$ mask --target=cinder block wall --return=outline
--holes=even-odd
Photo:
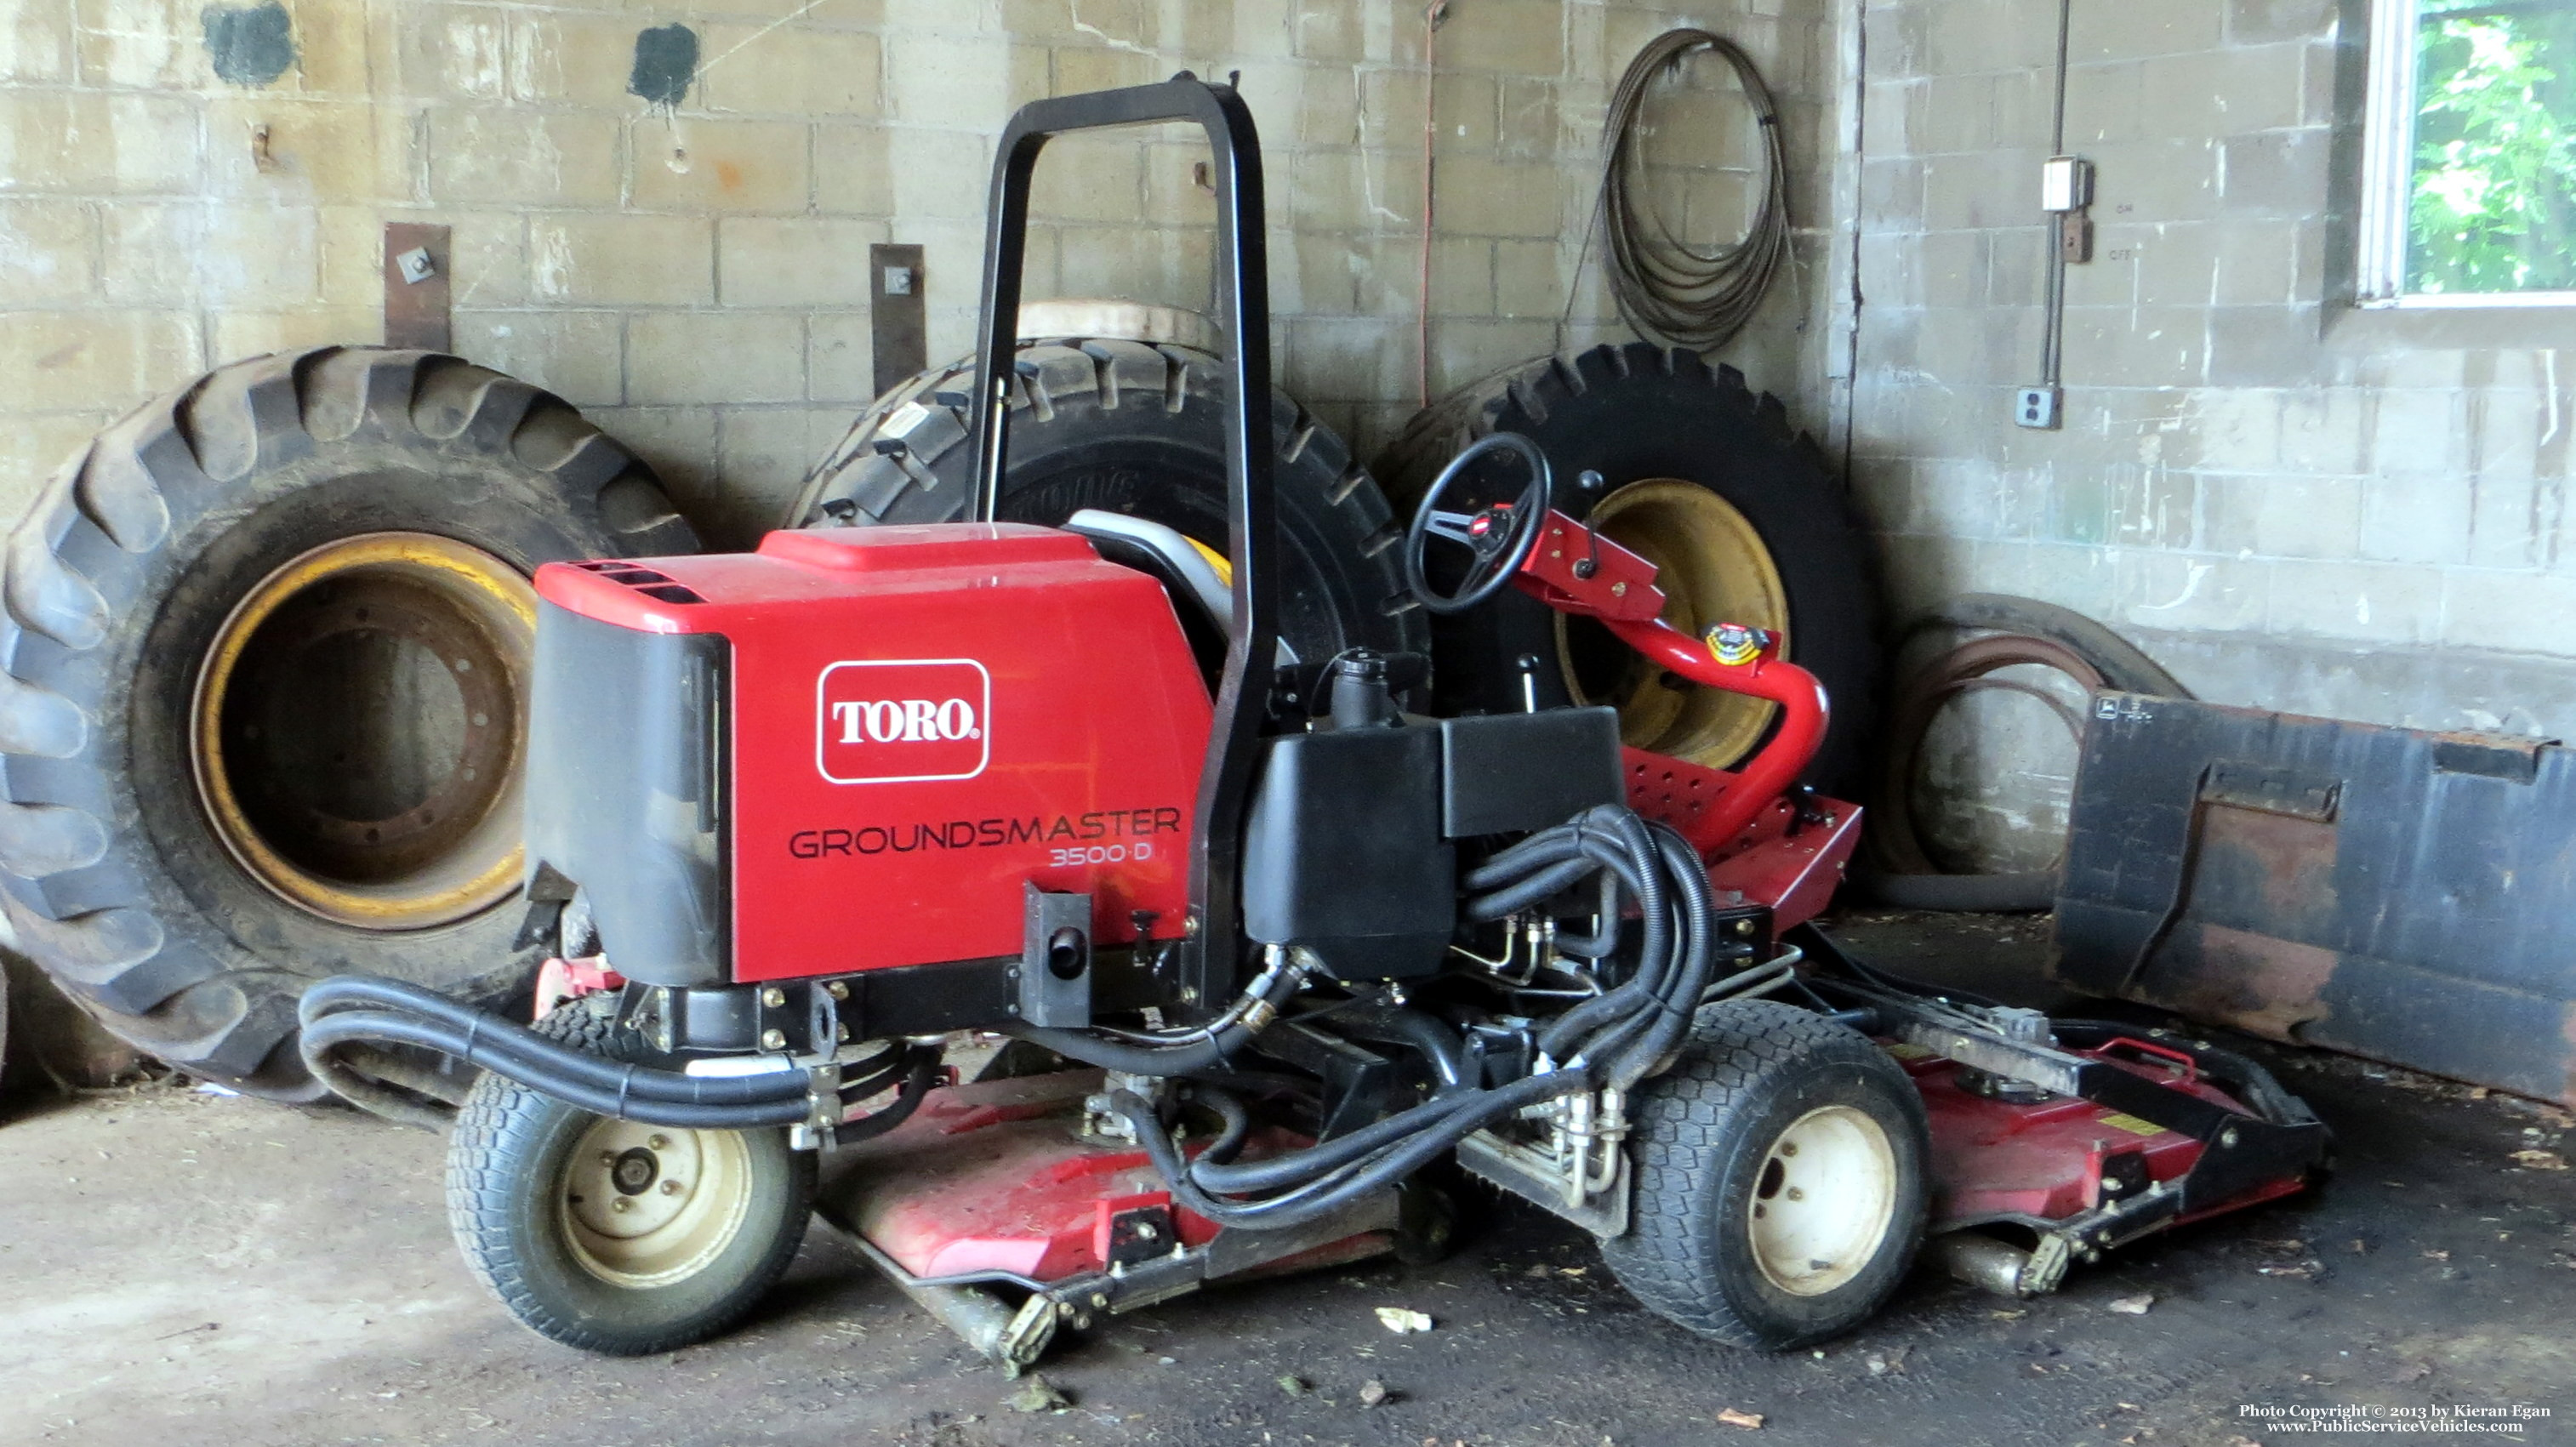
[[[2097,260],[2069,268],[2064,431],[2024,431],[2011,423],[2012,389],[2037,381],[2043,275],[2037,170],[2047,148],[2057,0],[1869,0],[1858,225],[1860,308],[1854,397],[1855,483],[1881,530],[1900,608],[1970,588],[2030,594],[2095,615],[2141,642],[2196,692],[2220,701],[2428,727],[2576,734],[2576,569],[2565,483],[2576,368],[2559,365],[2574,334],[2553,313],[2356,313],[2334,268],[2351,246],[2364,5],[2323,0],[2074,0],[2067,146],[2099,163]],[[1981,846],[2010,859],[2012,831],[2062,809],[2063,779],[2042,778],[2071,757],[2054,724],[2026,703],[1988,701],[1985,739],[1954,735],[1943,770],[1985,778]],[[1958,768],[1960,749],[1986,752],[1981,768]]]
[[[1276,359],[1282,381],[1367,455],[1416,405],[1425,131],[1423,10],[1406,0],[641,0],[550,3],[396,0],[11,0],[0,20],[0,510],[13,515],[49,470],[113,414],[220,361],[278,348],[380,336],[380,232],[391,218],[451,225],[457,349],[559,391],[651,458],[713,541],[741,546],[777,518],[797,481],[869,396],[866,246],[894,240],[926,245],[933,362],[964,351],[971,331],[990,143],[1014,105],[1038,95],[1237,69],[1268,146]],[[1454,0],[1434,43],[1430,386],[1434,395],[1504,363],[1622,333],[1588,267],[1576,285],[1608,86],[1643,41],[1684,16],[1648,4]],[[1146,135],[1065,147],[1042,166],[1030,293],[1206,303],[1210,204],[1190,174],[1203,149],[1181,137]],[[1748,44],[1789,106],[1791,145],[1811,165],[1828,152],[1823,10],[1774,0],[1716,0],[1690,13]],[[1701,94],[1665,108],[1655,153],[1710,234],[1739,210],[1747,130],[1715,67],[1693,75]],[[1805,323],[1824,246],[1811,234],[1762,321],[1731,352],[1757,381],[1796,399],[1821,358]],[[674,104],[637,95],[639,33],[685,26],[698,60]],[[210,49],[208,18],[281,10],[289,49]],[[1802,170],[1799,200],[1812,220],[1826,203]]]

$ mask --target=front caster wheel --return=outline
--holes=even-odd
[[[739,1320],[781,1275],[801,1243],[814,1189],[815,1157],[790,1149],[784,1130],[722,1131],[648,1126],[590,1114],[489,1073],[475,1085],[457,1118],[450,1144],[447,1187],[451,1225],[468,1262],[520,1322],[557,1342],[610,1355],[641,1355],[671,1350],[717,1334]],[[646,1060],[652,1053],[641,1037],[617,1024],[613,996],[593,996],[556,1010],[536,1027],[541,1034],[615,1060]]]
[[[1782,1350],[1848,1332],[1879,1309],[1902,1278],[1924,1233],[1928,1136],[1921,1098],[1901,1068],[1866,1037],[1805,1010],[1771,1001],[1726,1002],[1701,1011],[1689,1046],[1673,1069],[1641,1086],[1633,1103],[1634,1204],[1630,1231],[1601,1244],[1604,1258],[1625,1287],[1650,1309],[1694,1331],[1740,1346]]]

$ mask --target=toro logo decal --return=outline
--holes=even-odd
[[[981,775],[989,759],[990,681],[984,665],[970,659],[846,661],[828,665],[818,677],[817,766],[824,780],[845,784],[966,779]]]

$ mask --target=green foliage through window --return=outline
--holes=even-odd
[[[2423,0],[2420,12],[2415,166],[2409,212],[2407,291],[2437,294],[2576,290],[2576,0]]]

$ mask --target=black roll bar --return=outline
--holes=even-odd
[[[1034,101],[1015,113],[999,141],[990,194],[980,332],[974,388],[973,443],[978,464],[971,518],[994,520],[1007,456],[1007,418],[1016,376],[1017,326],[1031,182],[1038,156],[1049,139],[1069,132],[1162,122],[1196,122],[1209,139],[1218,204],[1215,253],[1220,324],[1230,345],[1231,390],[1225,419],[1233,605],[1226,658],[1196,805],[1190,852],[1188,934],[1181,951],[1182,1015],[1201,1019],[1220,1011],[1236,993],[1242,951],[1239,916],[1242,835],[1276,653],[1276,519],[1269,414],[1271,391],[1264,190],[1258,140],[1251,114],[1232,85],[1207,84],[1185,70],[1164,83]]]

